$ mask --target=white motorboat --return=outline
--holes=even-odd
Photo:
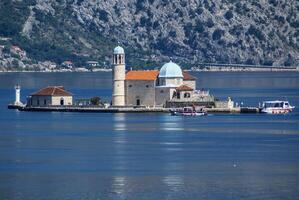
[[[275,114],[285,114],[291,112],[292,112],[295,107],[290,105],[291,104],[287,101],[281,101],[278,100],[274,101],[264,101],[262,105],[261,111],[262,113]]]

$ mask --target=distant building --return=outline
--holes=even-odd
[[[61,66],[66,68],[71,69],[74,67],[73,63],[70,61],[64,61],[61,65]]]
[[[51,61],[45,61],[40,64],[42,65],[48,70],[55,70],[57,67],[56,63]]]
[[[87,61],[86,63],[86,67],[89,69],[96,68],[94,67],[99,67],[99,62],[95,61]]]
[[[174,100],[179,103],[182,102],[192,102],[196,99],[198,99],[200,95],[196,93],[196,78],[187,73],[182,71],[181,67],[175,63],[171,61],[163,65],[160,70],[138,70],[140,71],[132,70],[126,72],[125,67],[125,53],[122,47],[119,46],[114,49],[113,62],[114,66],[113,71],[113,89],[112,106],[136,106],[157,107],[161,107],[165,106],[167,102]]]
[[[27,106],[41,107],[48,106],[68,106],[73,104],[73,98],[71,93],[65,90],[63,86],[49,86],[47,87],[42,89],[30,95],[27,100]]]
[[[21,59],[27,58],[26,57],[26,51],[22,50],[20,47],[16,46],[11,46],[11,50],[10,48],[11,53],[13,53],[19,55]]]

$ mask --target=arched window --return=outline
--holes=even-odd
[[[118,64],[121,64],[121,55],[118,55]]]
[[[184,96],[184,98],[190,98],[191,94],[190,96],[190,93],[185,93]]]
[[[60,105],[63,106],[64,104],[64,98],[62,96],[60,100]]]
[[[172,97],[172,98],[176,97],[177,93],[176,95],[176,91],[174,91]]]
[[[176,96],[177,94],[177,99],[180,99],[180,92],[177,92]]]

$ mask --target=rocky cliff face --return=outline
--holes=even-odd
[[[14,41],[27,50],[29,55],[39,60],[45,59],[59,62],[64,59],[99,59],[105,64],[109,64],[112,47],[119,42],[126,48],[130,65],[139,65],[146,66],[172,59],[188,67],[204,62],[257,64],[268,65],[299,65],[299,1],[293,0],[253,0],[249,1],[229,0],[221,0],[217,1],[207,0],[119,0],[31,0],[29,5],[25,5],[27,10],[21,20],[22,24],[19,33],[14,35]],[[20,4],[20,1],[12,1],[12,4]]]

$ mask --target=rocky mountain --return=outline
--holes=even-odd
[[[103,65],[109,65],[113,47],[119,43],[125,47],[127,54],[128,65],[144,67],[160,67],[161,63],[171,59],[181,64],[186,68],[202,63],[237,63],[271,65],[283,65],[287,66],[299,64],[299,0],[220,0],[216,1],[210,0],[107,0],[0,0],[0,37],[11,37],[10,45],[17,45],[26,50],[28,57],[37,61],[43,61],[48,60],[60,63],[65,60],[71,60],[79,65],[87,60],[98,60]]]

